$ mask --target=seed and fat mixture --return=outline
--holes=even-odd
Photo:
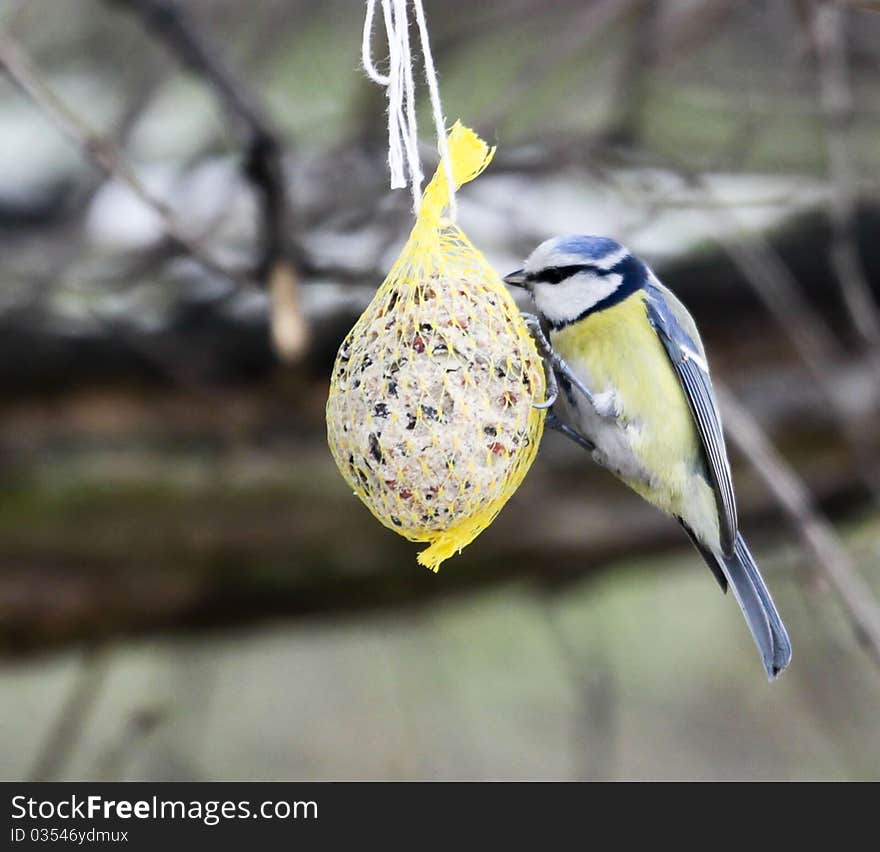
[[[513,472],[533,456],[531,405],[544,388],[543,367],[533,348],[523,347],[511,326],[510,307],[495,293],[471,281],[436,276],[407,287],[405,295],[393,288],[366,310],[341,349],[332,375],[336,391],[327,405],[329,443],[344,477],[383,523],[416,541],[491,506]]]

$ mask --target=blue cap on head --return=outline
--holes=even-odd
[[[586,258],[601,259],[613,253],[621,250],[622,246],[615,240],[605,237],[586,235],[572,235],[558,238],[555,243],[556,251],[581,255]]]

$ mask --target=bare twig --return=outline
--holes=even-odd
[[[838,5],[868,11],[880,12],[880,0],[835,0]]]
[[[656,57],[657,27],[661,5],[655,0],[639,0],[631,13],[627,45],[621,52],[622,56],[617,71],[617,77],[613,89],[612,108],[613,112],[603,136],[603,141],[608,144],[635,145],[639,137],[646,96],[646,81]]]
[[[116,144],[119,149],[123,150],[137,124],[150,105],[166,78],[165,69],[157,69],[132,87],[122,110],[104,136]],[[93,175],[75,188],[67,203],[67,216],[81,217],[105,183],[108,177],[113,178],[105,171]],[[190,239],[198,245],[204,244],[204,236],[191,235]],[[49,281],[56,279],[61,271],[52,271],[47,277]],[[66,258],[62,263],[67,264]]]
[[[671,63],[692,52],[718,33],[740,4],[738,0],[703,0],[695,4],[662,3],[662,11],[655,34],[655,51],[657,64]]]
[[[499,123],[509,114],[528,93],[530,89],[539,83],[566,61],[585,49],[591,40],[602,34],[641,0],[599,0],[594,3],[585,5],[565,27],[561,28],[554,44],[545,46],[523,67],[502,98],[497,101],[484,123],[490,127]]]
[[[26,4],[26,0],[11,0],[7,4],[6,8],[0,12],[0,25],[8,31],[12,31],[15,27],[22,12]]]
[[[590,645],[590,652],[586,659],[582,649],[573,641],[561,620],[553,599],[546,595],[542,598],[541,612],[551,637],[555,640],[561,661],[565,667],[575,696],[575,713],[571,752],[576,761],[573,768],[575,780],[607,780],[614,777],[617,752],[616,736],[619,718],[619,705],[613,666],[606,640],[600,627]]]
[[[118,781],[125,779],[125,772],[132,757],[147,745],[150,738],[166,721],[167,711],[159,705],[149,705],[134,709],[129,713],[120,733],[105,751],[98,756],[92,776],[107,781]]]
[[[764,239],[754,236],[746,238],[738,227],[733,227],[729,234],[718,238],[718,242],[738,268],[794,347],[838,418],[841,430],[854,456],[857,476],[871,492],[875,499],[880,499],[880,475],[871,436],[866,434],[854,417],[852,401],[834,377],[833,366],[844,359],[844,353],[824,320],[803,296],[792,274]],[[733,226],[738,224],[733,213],[725,208],[717,212]]]
[[[859,575],[850,557],[830,524],[815,508],[809,490],[797,474],[775,448],[754,418],[727,389],[715,384],[731,443],[736,446],[771,493],[796,531],[803,547],[815,559],[815,567],[837,594],[858,641],[867,651],[875,662],[880,666],[880,609],[871,589]]]
[[[190,255],[208,270],[231,280],[240,286],[244,281],[210,257],[202,247],[185,234],[168,205],[149,190],[130,166],[115,143],[95,132],[59,98],[17,42],[0,31],[0,68],[4,68],[14,82],[68,138],[77,144],[85,155],[109,175],[125,185],[139,200],[153,210],[160,220],[168,238],[176,247]]]
[[[92,646],[86,651],[71,688],[64,700],[57,717],[40,747],[29,775],[30,779],[36,781],[57,780],[82,734],[83,729],[97,700],[108,669],[107,649],[103,646]]]
[[[307,329],[301,311],[298,292],[299,282],[300,251],[293,240],[292,212],[282,160],[283,148],[279,134],[256,95],[239,80],[221,58],[221,53],[200,31],[192,17],[181,4],[167,0],[105,0],[112,5],[122,6],[140,18],[148,31],[161,41],[182,65],[205,82],[213,91],[233,123],[245,137],[246,152],[243,172],[260,197],[262,217],[262,242],[256,276],[277,293],[279,281],[284,283],[285,299],[273,298],[273,328],[298,329],[295,335],[275,336],[278,353],[287,360],[294,360],[303,353],[307,344]],[[287,315],[279,318],[279,310]]]
[[[880,317],[861,260],[855,233],[856,211],[852,160],[849,147],[848,130],[854,116],[853,97],[849,81],[846,46],[845,11],[834,3],[822,2],[816,6],[812,21],[813,38],[816,48],[821,103],[832,190],[830,211],[833,233],[831,249],[831,262],[852,324],[871,353],[880,380]]]

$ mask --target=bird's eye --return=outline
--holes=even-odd
[[[548,267],[534,274],[534,280],[549,284],[557,284],[566,279],[578,273],[593,268],[587,264],[577,264],[562,266]]]

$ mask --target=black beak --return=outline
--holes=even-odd
[[[527,284],[528,279],[525,271],[521,269],[513,272],[505,276],[502,280],[507,284],[513,286],[525,288]]]

